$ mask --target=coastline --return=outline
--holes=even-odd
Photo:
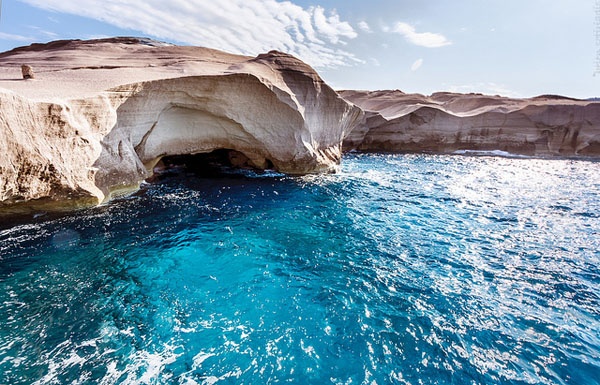
[[[174,46],[142,38],[110,38],[89,41],[72,40],[30,45],[0,54],[0,98],[2,102],[0,136],[0,148],[6,155],[0,163],[0,204],[2,214],[43,209],[51,211],[98,205],[123,191],[136,191],[142,181],[152,177],[154,167],[163,157],[226,151],[225,163],[241,167],[273,170],[292,175],[333,172],[338,168],[344,151],[492,156],[589,159],[600,158],[600,102],[549,95],[523,99],[477,94],[435,93],[431,95],[407,94],[401,91],[335,91],[324,82],[315,70],[292,56],[274,51],[252,58],[199,47]],[[35,79],[18,80],[16,74],[22,63],[27,63],[36,71]]]

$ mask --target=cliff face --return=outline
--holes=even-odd
[[[399,91],[342,91],[341,95],[366,111],[363,122],[346,137],[343,147],[347,150],[448,153],[467,151],[488,151],[499,150],[516,154],[542,156],[600,156],[600,103],[552,96],[544,96],[528,99],[515,99],[475,94],[436,93],[430,96],[403,93]]]
[[[164,156],[202,153],[220,149],[235,150],[244,155],[245,163],[258,168],[272,167],[284,173],[299,174],[334,171],[340,162],[342,140],[362,118],[362,111],[341,98],[307,65],[289,55],[273,52],[253,58],[227,54],[203,48],[170,46],[147,40],[117,38],[91,41],[64,41],[21,48],[0,55],[0,152],[0,209],[4,212],[40,208],[62,208],[100,203],[121,189],[135,189],[142,180],[151,176],[155,165]],[[21,63],[30,65],[35,70],[35,80],[19,80]]]

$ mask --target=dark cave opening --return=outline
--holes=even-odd
[[[154,168],[154,175],[148,180],[151,181],[165,177],[183,174],[191,175],[202,178],[217,178],[231,175],[233,171],[241,169],[252,170],[258,172],[265,171],[255,167],[251,160],[241,152],[229,149],[219,149],[208,153],[204,153],[181,155],[173,155],[163,157]],[[273,169],[273,164],[267,159],[267,169]]]

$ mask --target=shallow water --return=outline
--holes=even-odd
[[[54,218],[45,216],[0,230],[0,384],[264,384],[285,382],[320,384],[600,384],[600,163],[583,161],[411,155],[349,155],[344,160],[341,174],[295,178],[275,174],[227,173],[211,180],[181,173],[147,186],[138,194],[98,208]]]

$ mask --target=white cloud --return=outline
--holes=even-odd
[[[340,16],[332,12],[328,18],[325,14],[325,11],[322,7],[318,6],[313,9],[313,16],[315,25],[320,33],[327,37],[332,44],[338,44],[340,37],[355,38],[357,34],[350,25],[349,23],[340,21],[339,17]]]
[[[421,67],[423,63],[423,59],[422,58],[418,58],[411,66],[411,71],[416,71]]]
[[[73,14],[103,21],[121,28],[137,31],[157,38],[210,47],[241,54],[253,55],[275,49],[290,53],[301,58],[316,67],[336,67],[361,62],[353,54],[343,49],[347,39],[353,39],[358,35],[349,23],[341,20],[336,11],[327,11],[320,6],[304,8],[288,1],[281,2],[276,0],[232,0],[217,2],[210,0],[172,0],[168,2],[161,0],[106,0],[101,2],[94,0],[20,0],[33,6],[52,11]]]
[[[363,31],[368,33],[372,33],[373,32],[369,25],[366,21],[361,21],[358,23],[358,27]]]
[[[30,37],[23,36],[19,35],[11,34],[0,32],[0,40],[18,41],[29,42],[33,39]]]
[[[404,36],[406,40],[413,44],[429,48],[435,48],[444,46],[452,44],[444,35],[436,33],[427,32],[417,33],[415,28],[409,24],[401,22],[399,22],[390,30],[393,32],[398,33]]]
[[[37,32],[38,35],[41,35],[47,38],[53,39],[57,39],[59,36],[58,34],[51,31],[48,31],[41,28],[37,26],[29,26],[27,27]]]

